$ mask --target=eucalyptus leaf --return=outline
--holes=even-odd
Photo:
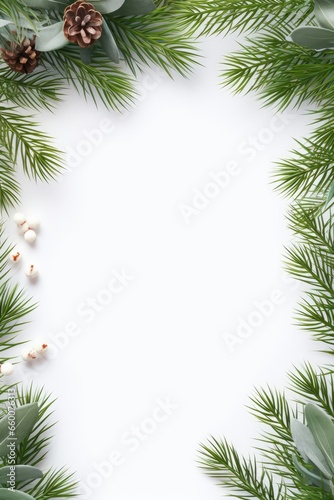
[[[330,480],[326,479],[325,478],[320,476],[320,475],[313,472],[309,469],[305,467],[298,461],[296,456],[294,454],[292,457],[294,465],[298,471],[307,482],[308,484],[323,488],[327,491],[331,491]]]
[[[292,418],[290,426],[293,439],[296,447],[305,461],[310,460],[328,480],[333,476],[330,466],[329,467],[325,457],[322,453],[317,444],[310,429],[297,420]]]
[[[305,406],[305,414],[308,426],[318,446],[325,457],[332,473],[332,477],[334,474],[334,426],[332,420],[327,413],[315,405],[310,403]]]
[[[315,0],[315,6],[314,10],[315,16],[320,26],[330,29],[334,29],[334,4],[333,0]]]
[[[92,59],[93,49],[93,47],[89,47],[83,48],[79,47],[79,52],[82,63],[83,62],[86,64],[90,64]]]
[[[57,50],[63,47],[69,43],[65,36],[63,32],[63,22],[61,21],[41,29],[38,33],[36,37],[36,50],[41,51],[48,51]]]
[[[152,0],[125,0],[124,5],[113,14],[115,15],[124,17],[133,16],[144,15],[149,13],[154,10],[156,7]]]
[[[100,42],[102,47],[108,56],[111,60],[112,61],[116,63],[119,63],[120,54],[117,46],[113,36],[108,26],[108,25],[104,18],[102,21],[102,33],[100,38]]]
[[[65,0],[25,0],[26,5],[31,8],[33,9],[50,10],[64,10],[64,8],[70,3]]]
[[[17,490],[10,490],[7,488],[0,488],[0,500],[34,500],[34,497],[24,492]]]
[[[316,50],[321,50],[334,47],[334,30],[327,29],[320,27],[304,26],[306,27],[300,27],[294,30],[290,35],[293,42],[299,45]]]
[[[29,436],[34,426],[38,419],[38,414],[39,412],[37,403],[32,403],[18,407],[15,411],[15,436],[10,437],[9,432],[8,415],[5,415],[0,421],[0,457],[8,454],[8,444],[15,439],[15,445],[18,446],[25,438]]]
[[[0,485],[8,482],[10,473],[15,469],[15,482],[17,483],[30,480],[39,479],[43,477],[43,472],[39,469],[35,467],[31,466],[23,465],[17,465],[15,466],[5,466],[0,468]]]
[[[13,24],[13,21],[11,20],[4,19],[0,19],[0,28],[1,28],[10,24]]]
[[[97,10],[102,14],[107,14],[115,11],[119,9],[123,4],[125,0],[92,0],[90,1],[94,6],[96,10]]]

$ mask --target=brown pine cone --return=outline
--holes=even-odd
[[[31,39],[25,38],[22,43],[14,41],[8,42],[7,48],[0,48],[0,53],[3,59],[10,68],[14,71],[24,73],[31,73],[37,67],[39,59],[41,52],[35,50],[35,41],[36,37],[35,36]]]
[[[95,9],[93,5],[82,0],[79,0],[65,8],[64,14],[64,35],[71,43],[77,43],[80,47],[85,48],[90,46],[94,43],[101,37],[102,29],[102,15],[97,11]]]

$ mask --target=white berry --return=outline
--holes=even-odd
[[[26,349],[22,354],[22,358],[26,361],[28,361],[36,359],[38,356],[38,355],[37,351],[33,348],[32,349],[30,348],[31,349]]]
[[[35,351],[38,353],[42,353],[46,352],[48,348],[48,344],[45,342],[40,342],[34,346]]]
[[[29,229],[25,232],[24,237],[24,238],[27,242],[32,243],[35,241],[37,236],[35,231],[33,229]]]
[[[25,214],[20,213],[16,213],[14,216],[14,222],[18,225],[20,225],[24,223],[25,221],[26,223],[26,219],[24,215]]]
[[[9,256],[9,260],[15,263],[19,262],[21,260],[22,256],[21,252],[16,248],[15,248],[10,252]]]
[[[37,277],[39,273],[39,269],[38,268],[35,264],[31,264],[26,268],[25,273],[27,277],[33,279]]]
[[[38,230],[40,226],[40,221],[36,218],[28,218],[27,222],[29,226],[29,228],[34,230]]]
[[[28,223],[26,222],[23,223],[18,226],[18,227],[20,231],[21,234],[25,234],[29,229]]]
[[[3,375],[8,376],[12,374],[14,370],[14,369],[13,365],[9,362],[5,362],[4,364],[0,365],[0,373]]]

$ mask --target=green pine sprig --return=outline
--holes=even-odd
[[[333,495],[319,487],[308,484],[296,468],[293,456],[298,453],[294,444],[290,428],[291,418],[303,419],[303,410],[306,403],[311,402],[316,404],[334,418],[334,379],[333,374],[327,368],[321,368],[317,371],[308,363],[304,367],[294,370],[290,375],[290,390],[294,396],[291,402],[284,393],[269,387],[258,389],[251,398],[249,409],[264,428],[262,435],[257,439],[258,445],[256,446],[257,456],[244,457],[224,438],[210,438],[200,449],[200,465],[207,474],[215,479],[231,493],[232,497],[244,500],[254,498],[262,500],[295,500],[300,499],[307,500],[333,500]]]
[[[303,24],[312,19],[313,4],[311,0],[297,0],[290,2],[283,0],[212,0],[208,2],[205,0],[169,0],[168,3],[178,9],[178,16],[182,23],[185,29],[190,29],[192,33],[202,36],[224,34],[232,32],[254,32],[269,24],[272,26],[280,26],[293,21],[298,26]]]
[[[3,227],[0,227],[0,357],[2,362],[12,358],[11,353],[11,349],[23,343],[18,339],[18,335],[22,330],[28,321],[27,316],[34,310],[36,306],[23,290],[17,284],[13,284],[10,278],[10,270],[8,263],[9,254],[13,248],[4,237],[4,232]]]
[[[31,467],[37,467],[45,474],[39,479],[29,479],[18,485],[19,490],[30,495],[36,500],[64,499],[77,497],[77,483],[72,472],[68,471],[65,467],[59,468],[47,466],[47,460],[49,448],[52,437],[50,432],[54,425],[51,419],[53,411],[52,408],[54,401],[50,394],[46,394],[43,389],[36,388],[32,385],[26,389],[20,386],[13,386],[16,391],[16,403],[18,408],[31,404],[38,404],[38,410],[37,420],[32,429],[31,433],[20,443],[16,449],[15,466],[29,465]],[[7,410],[7,395],[9,387],[3,384],[0,388],[0,413],[5,417]],[[0,458],[0,465],[6,466],[8,462],[7,456]]]
[[[60,50],[47,52],[44,55],[44,63],[55,72],[66,82],[72,85],[86,100],[89,96],[96,104],[99,102],[97,98],[108,108],[119,110],[126,108],[134,102],[136,94],[134,87],[134,82],[131,77],[111,63],[107,57],[99,47],[95,48],[93,60],[89,66],[81,60],[76,47],[70,45]]]
[[[176,71],[185,77],[191,72],[193,67],[197,64],[198,53],[188,31],[184,30],[178,18],[179,10],[175,4],[172,3],[166,6],[158,8],[145,16],[129,17],[114,17],[111,15],[107,16],[108,24],[115,38],[117,45],[121,52],[122,56],[132,72],[136,75],[137,69],[143,71],[144,67],[153,64],[159,66],[170,76],[172,76],[172,71]]]

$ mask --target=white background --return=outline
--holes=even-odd
[[[222,56],[236,46],[232,39],[213,39],[202,42],[203,66],[196,68],[189,81],[176,76],[174,82],[157,70],[149,70],[139,83],[140,101],[125,118],[86,102],[72,92],[53,114],[39,116],[43,129],[54,136],[59,147],[69,152],[69,170],[58,183],[36,185],[22,177],[23,191],[21,212],[41,218],[41,229],[35,245],[30,247],[18,233],[11,218],[6,226],[9,237],[22,249],[23,261],[15,276],[40,303],[22,337],[34,340],[45,337],[52,343],[48,359],[30,366],[20,364],[16,376],[43,386],[57,398],[55,416],[58,421],[49,459],[51,464],[71,466],[93,500],[204,500],[221,498],[221,490],[196,467],[198,445],[210,435],[225,435],[243,452],[248,452],[260,428],[244,408],[254,387],[268,383],[281,387],[287,382],[286,372],[306,359],[319,359],[307,334],[292,326],[292,315],[301,291],[293,281],[285,282],[282,263],[283,248],[291,239],[284,216],[288,204],[270,185],[274,161],[285,156],[293,145],[292,137],[307,133],[308,118],[301,112],[286,112],[283,118],[274,119],[274,110],[262,108],[254,95],[234,97],[230,91],[219,87]],[[193,206],[194,190],[205,191],[213,172],[226,171],[229,162],[237,163],[237,171],[210,201],[186,222],[180,210],[181,205]],[[238,325],[252,316],[260,323],[231,352],[226,341],[226,332],[236,337]],[[107,296],[105,291],[114,274],[123,272],[133,277],[120,293]],[[162,423],[150,421],[159,401],[170,400],[175,407]],[[144,426],[143,437],[134,452],[123,436],[132,432],[134,426]],[[34,261],[40,265],[40,279],[34,284],[25,279],[24,268]],[[259,314],[259,302],[271,300],[272,296],[280,296],[279,304],[267,305],[269,317]],[[111,301],[95,313],[87,301],[103,297]],[[123,461],[111,471],[111,456],[117,450]],[[109,132],[97,132],[108,118]],[[255,136],[257,146],[248,146]],[[81,317],[78,308],[87,312]]]

